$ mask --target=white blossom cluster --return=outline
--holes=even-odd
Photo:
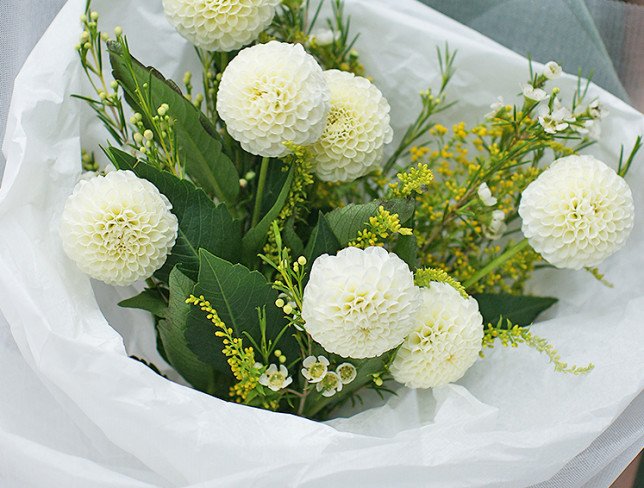
[[[378,168],[383,156],[383,147],[392,140],[393,132],[389,123],[389,104],[380,91],[367,79],[337,70],[322,71],[316,60],[303,49],[302,45],[273,41],[244,49],[229,63],[222,76],[217,93],[217,112],[226,125],[227,131],[247,152],[264,157],[284,157],[289,151],[286,145],[309,146],[315,162],[315,172],[321,180],[335,182],[352,181]],[[261,32],[270,25],[280,0],[162,0],[166,17],[181,35],[200,48],[212,51],[234,51],[255,41]],[[319,29],[311,34],[307,42],[319,45],[328,45],[336,41],[335,33],[327,29]]]
[[[477,302],[471,298],[465,299],[452,286],[442,283],[432,283],[429,288],[419,288],[414,285],[411,270],[399,257],[379,247],[371,247],[366,249],[346,248],[334,256],[323,255],[315,261],[304,294],[303,315],[306,331],[326,350],[341,356],[359,359],[379,356],[402,344],[390,369],[396,380],[413,388],[427,388],[458,380],[474,362],[481,348],[483,325]],[[334,374],[339,378],[328,377],[328,358],[312,356],[306,359],[302,373],[309,382],[321,385],[317,388],[325,393],[339,391],[345,382],[342,378],[348,375],[352,381],[355,377],[355,372],[348,363],[339,366]]]

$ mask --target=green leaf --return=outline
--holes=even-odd
[[[296,258],[300,256],[305,255],[304,243],[297,233],[295,229],[295,222],[293,218],[289,218],[286,223],[284,229],[282,233],[282,237],[285,247],[288,247],[291,251],[292,255]]]
[[[174,126],[176,136],[180,161],[184,163],[186,172],[210,195],[214,195],[221,201],[234,202],[239,194],[239,176],[233,162],[222,150],[222,144],[215,128],[202,112],[183,96],[175,83],[166,79],[154,68],[146,67],[130,55],[126,45],[114,41],[108,43],[108,47],[113,76],[119,81],[126,95],[126,100],[133,110],[144,115],[147,127],[152,127],[149,121],[150,113],[154,115],[161,104],[166,103],[170,106],[168,114],[177,121]],[[147,82],[148,88],[143,87]]]
[[[388,211],[392,213],[398,214],[400,222],[405,222],[409,220],[413,214],[415,206],[413,200],[403,199],[392,199],[390,200],[377,200],[364,204],[350,204],[345,207],[336,209],[326,215],[327,220],[331,228],[342,246],[344,246],[357,237],[359,231],[363,230],[366,226],[370,217],[375,216],[380,205],[381,205]]]
[[[199,267],[198,249],[202,248],[228,261],[238,261],[241,255],[241,227],[238,221],[233,220],[225,204],[216,205],[202,190],[196,187],[189,181],[180,179],[166,171],[162,171],[134,158],[130,155],[115,148],[109,148],[104,150],[118,169],[131,170],[138,176],[151,182],[166,196],[173,206],[172,212],[177,216],[179,223],[178,237],[175,246],[163,267],[154,274],[161,280],[167,282],[171,270],[178,264],[189,277],[196,280]]]
[[[145,310],[157,317],[163,317],[167,309],[167,305],[161,294],[155,289],[146,289],[134,297],[124,300],[118,303],[119,306],[126,308],[131,308]]]
[[[243,238],[242,243],[242,258],[243,262],[249,264],[254,262],[263,245],[265,243],[273,221],[278,217],[289,195],[294,175],[294,169],[292,166],[287,177],[273,205],[255,227],[251,228]]]
[[[187,346],[186,331],[193,322],[207,322],[202,312],[191,304],[186,304],[185,300],[193,291],[195,283],[175,267],[169,275],[170,295],[168,308],[165,318],[158,323],[158,331],[165,355],[169,363],[191,384],[199,390],[220,396],[225,396],[231,379],[225,376],[232,377],[229,368],[219,368],[219,371],[210,364],[204,362]],[[219,353],[225,364],[225,359],[221,351],[223,347],[222,343],[214,334],[214,326],[210,323],[210,331],[212,339],[207,345],[214,348],[214,353]]]
[[[317,224],[313,230],[306,247],[304,254],[307,259],[308,265],[309,267],[316,259],[323,254],[335,254],[342,247],[336,236],[330,226],[324,214],[320,212]]]
[[[414,271],[418,266],[418,249],[416,236],[412,234],[413,235],[402,235],[398,237],[396,244],[393,250],[394,253],[407,263],[411,270]]]
[[[473,295],[479,304],[479,308],[485,323],[497,324],[500,318],[507,319],[514,324],[521,326],[529,326],[534,322],[538,315],[556,303],[559,299],[550,297],[525,296],[521,296],[505,294],[484,294]]]
[[[287,323],[282,313],[274,304],[278,296],[262,274],[256,271],[252,271],[240,264],[232,264],[204,250],[200,250],[200,261],[199,278],[195,290],[195,295],[204,295],[226,326],[232,328],[236,337],[243,338],[243,332],[249,333],[259,344],[261,340],[261,335],[258,309],[264,308],[266,312],[266,339],[274,340]],[[191,323],[186,335],[189,346],[203,361],[214,364],[219,361],[218,356],[214,355],[211,347],[204,343],[204,329],[196,324]],[[292,336],[287,333],[280,339],[279,347],[291,361],[297,356],[297,345]]]

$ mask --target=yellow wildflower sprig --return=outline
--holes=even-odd
[[[304,322],[301,315],[307,259],[302,255],[292,263],[288,248],[283,248],[280,230],[277,223],[273,221],[272,230],[272,234],[275,245],[275,253],[272,255],[259,255],[260,259],[276,271],[277,275],[272,288],[281,293],[275,304],[277,307],[282,309],[288,319],[290,324],[300,331],[303,330]]]
[[[482,342],[483,348],[493,348],[498,339],[504,347],[518,347],[519,344],[525,344],[530,347],[547,356],[557,372],[579,375],[589,373],[595,366],[591,363],[585,366],[570,365],[566,362],[562,361],[560,355],[553,346],[544,338],[531,333],[528,328],[513,325],[511,321],[506,320],[505,326],[503,318],[500,318],[496,325],[489,323],[485,331]],[[483,351],[480,357],[484,357]]]
[[[492,237],[492,214],[497,215],[502,211],[503,218],[502,222],[509,225],[516,219],[519,196],[522,190],[541,173],[541,169],[528,165],[517,165],[510,170],[497,172],[482,182],[481,176],[491,159],[498,160],[501,146],[499,142],[510,136],[509,129],[485,123],[469,128],[463,122],[452,126],[452,135],[448,137],[449,129],[436,125],[428,132],[435,138],[431,145],[437,149],[425,152],[422,163],[432,170],[435,178],[431,191],[413,195],[416,201],[415,228],[421,265],[441,268],[461,282],[467,280],[488,262],[496,258],[503,249]],[[537,253],[525,251],[516,256],[476,285],[472,292],[488,291],[492,292],[521,293],[523,285],[531,274],[540,258]],[[479,197],[478,190],[481,183],[486,183],[496,202],[491,207]]]
[[[423,268],[421,269],[417,269],[414,273],[414,280],[416,285],[422,287],[428,287],[431,282],[438,282],[445,283],[451,286],[460,293],[463,298],[469,298],[469,296],[461,283],[452,277],[444,270],[436,268]]]
[[[604,274],[600,272],[600,270],[596,267],[585,267],[584,269],[594,277],[594,278],[605,286],[609,288],[613,288],[615,285],[606,279]]]
[[[252,347],[244,347],[242,338],[235,337],[233,329],[226,326],[208,300],[202,294],[198,297],[191,295],[186,299],[186,303],[199,307],[201,311],[206,312],[206,317],[218,330],[214,331],[216,336],[222,338],[224,346],[222,352],[226,357],[232,373],[237,381],[230,389],[229,395],[238,403],[248,404],[258,396],[250,393],[258,390],[259,379],[266,367],[256,362],[254,350]],[[266,400],[261,402],[264,408],[276,409],[278,402]]]
[[[87,2],[85,13],[81,17],[82,30],[79,41],[75,48],[80,58],[81,66],[87,78],[93,89],[96,98],[77,95],[72,96],[84,100],[92,108],[105,127],[118,145],[123,146],[130,144],[129,128],[126,121],[119,83],[113,80],[108,84],[103,70],[104,66],[102,53],[106,43],[110,40],[109,33],[101,32],[98,25],[99,21],[99,13],[91,10],[91,3]],[[121,27],[116,27],[114,33],[118,40],[123,33]]]
[[[406,171],[397,174],[398,182],[394,182],[389,185],[391,193],[393,197],[409,197],[423,194],[434,179],[433,174],[428,165],[424,163],[420,163],[416,166],[411,168]]]
[[[398,214],[393,214],[388,211],[382,205],[379,206],[377,215],[370,217],[369,221],[366,228],[358,232],[358,236],[347,244],[351,246],[363,249],[370,246],[382,246],[382,241],[395,234],[404,235],[411,235],[413,231],[409,228],[403,227],[400,222]]]
[[[299,211],[307,205],[307,198],[309,190],[314,181],[313,174],[313,161],[308,149],[300,146],[287,142],[284,144],[292,153],[283,160],[288,164],[294,166],[294,175],[289,194],[286,201],[275,222],[278,226],[279,230],[282,231],[288,219],[299,216]],[[275,233],[269,233],[268,240],[263,249],[263,254],[275,256],[278,252],[275,240]]]

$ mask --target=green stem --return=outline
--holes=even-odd
[[[482,278],[500,266],[529,245],[528,241],[525,237],[522,241],[520,241],[508,249],[503,253],[490,262],[471,277],[462,284],[467,289],[477,282]]]
[[[269,157],[263,157],[262,159],[259,178],[258,185],[255,202],[254,209],[251,222],[251,227],[255,227],[259,221],[261,211],[263,195],[267,176],[268,172],[268,168],[270,159]]]

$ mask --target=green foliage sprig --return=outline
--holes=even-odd
[[[483,348],[493,348],[497,339],[503,347],[518,347],[519,344],[524,344],[547,356],[557,372],[566,373],[577,375],[588,374],[595,366],[591,363],[585,366],[570,365],[566,362],[562,361],[560,355],[553,346],[545,338],[535,335],[527,328],[514,325],[508,320],[499,319],[496,325],[488,323],[483,339]],[[483,358],[484,354],[482,351],[481,355]]]

